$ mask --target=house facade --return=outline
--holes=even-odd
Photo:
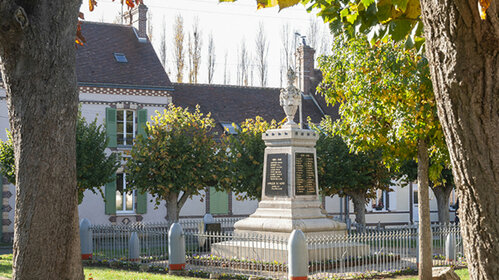
[[[221,85],[185,84],[172,84],[146,35],[147,9],[146,5],[139,5],[135,12],[132,25],[82,22],[82,32],[88,42],[77,50],[77,73],[82,116],[91,122],[95,119],[106,128],[109,140],[108,153],[120,153],[125,160],[136,136],[144,132],[144,125],[157,110],[162,112],[171,102],[178,106],[193,108],[198,104],[203,113],[210,112],[217,123],[218,133],[231,128],[232,123],[242,123],[245,119],[260,116],[267,120],[282,120],[285,116],[279,104],[280,88],[264,88]],[[126,175],[121,167],[116,174],[116,180],[102,187],[105,199],[101,195],[86,191],[79,209],[80,218],[87,218],[93,224],[125,224],[137,222],[165,222],[166,208],[164,201],[155,206],[153,195],[134,193],[126,184]],[[393,192],[380,192],[376,199],[366,205],[366,221],[371,224],[381,223],[394,225],[417,222],[417,185],[400,186],[394,181]],[[321,78],[320,72],[314,69],[313,49],[303,44],[297,51],[297,86],[302,92],[302,113],[304,122],[308,116],[317,124],[325,114],[338,118],[337,108],[328,107],[323,97],[316,94],[315,89]],[[200,218],[207,212],[217,216],[245,217],[254,212],[259,202],[253,200],[239,201],[232,192],[218,192],[213,188],[207,188],[203,193],[188,200],[180,212],[181,218]],[[13,235],[15,187],[1,176],[2,223],[1,232],[3,240],[10,241]],[[343,198],[326,196],[323,200],[325,210],[330,214],[344,219],[348,215],[354,220],[353,206]],[[5,90],[0,81],[0,139],[7,140],[6,131],[9,127]],[[431,196],[432,221],[437,221],[436,200]]]

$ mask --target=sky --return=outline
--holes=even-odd
[[[301,4],[283,10],[279,12],[277,7],[257,10],[255,0],[240,0],[234,3],[220,3],[216,0],[144,0],[152,17],[152,42],[158,54],[161,32],[165,29],[167,41],[167,51],[168,61],[165,69],[170,75],[171,81],[175,80],[175,75],[173,61],[173,25],[176,16],[180,14],[184,20],[184,27],[187,33],[191,30],[195,18],[198,18],[203,38],[202,63],[200,71],[200,83],[207,83],[207,66],[206,61],[207,53],[208,37],[211,32],[215,40],[216,61],[215,68],[214,83],[223,84],[224,61],[226,51],[228,56],[228,65],[231,84],[236,84],[237,54],[242,41],[245,40],[247,48],[250,52],[254,52],[256,32],[261,21],[265,27],[265,34],[269,42],[268,64],[269,68],[267,86],[276,87],[281,87],[280,74],[282,40],[281,39],[281,29],[283,25],[289,24],[291,30],[295,30],[302,35],[307,35],[311,20],[315,20],[319,25],[321,37],[330,38],[327,27],[322,21],[313,14],[307,12],[305,7]],[[93,12],[89,12],[87,1],[83,2],[81,10],[85,15],[85,20],[107,22],[111,23],[118,18],[122,7],[119,0],[98,0],[98,5]],[[256,66],[254,72],[254,85],[257,85]],[[187,78],[183,78],[186,83]]]

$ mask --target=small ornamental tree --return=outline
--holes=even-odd
[[[435,102],[427,61],[413,50],[404,50],[402,46],[394,43],[378,43],[370,47],[366,39],[354,38],[346,41],[343,36],[338,36],[334,46],[335,51],[331,56],[320,58],[319,63],[324,77],[319,89],[329,103],[340,103],[340,110],[341,119],[335,125],[338,132],[344,136],[349,147],[357,151],[365,151],[381,149],[383,153],[383,160],[389,169],[396,169],[398,163],[403,159],[415,159],[418,163],[418,185],[420,229],[420,270],[431,274],[431,237],[429,205],[429,174],[439,174],[428,169],[440,167],[440,160],[445,159],[441,155],[445,147],[443,132],[437,117]],[[430,155],[435,164],[429,165]]]
[[[374,152],[370,151],[357,153],[351,152],[347,145],[340,136],[331,134],[327,132],[322,131],[316,145],[318,175],[320,192],[326,196],[332,196],[336,195],[343,196],[347,195],[351,197],[354,205],[354,209],[356,216],[355,222],[365,227],[365,204],[371,199],[376,197],[376,190],[389,191],[391,175],[389,171],[382,163],[382,154],[378,151]]]
[[[98,192],[104,197],[101,187],[115,179],[115,174],[120,165],[119,157],[116,153],[106,154],[105,150],[108,145],[108,139],[105,131],[102,125],[97,125],[97,119],[94,119],[91,123],[87,123],[85,119],[81,116],[81,112],[79,112],[76,128],[76,157],[78,198],[79,204],[81,204],[85,190],[90,190],[94,193]]]
[[[216,124],[209,114],[205,116],[200,111],[198,106],[193,112],[189,112],[188,108],[177,107],[172,104],[162,113],[158,112],[147,124],[146,136],[139,135],[130,153],[131,158],[126,163],[127,183],[139,192],[147,192],[155,196],[157,206],[162,200],[166,201],[167,213],[167,221],[172,222],[178,221],[179,213],[186,200],[207,187],[218,187],[220,179],[226,168],[226,159],[225,150],[216,140],[212,130]]]
[[[108,156],[105,151],[107,144],[107,138],[106,133],[102,126],[97,124],[97,119],[88,124],[79,112],[76,128],[76,156],[77,176],[78,198],[79,205],[82,202],[84,193],[87,190],[103,195],[101,187],[106,184],[114,180],[114,175],[120,164],[117,154],[113,153]],[[0,174],[4,175],[10,183],[16,184],[15,175],[15,167],[12,138],[8,132],[8,140],[4,142],[0,139]]]
[[[254,119],[247,119],[241,124],[240,128],[236,128],[237,134],[235,135],[230,134],[223,137],[223,140],[227,148],[228,154],[228,168],[229,188],[236,194],[238,199],[253,199],[260,200],[262,196],[263,166],[264,158],[264,154],[266,146],[262,138],[262,133],[270,129],[274,129],[279,127],[278,123],[273,119],[270,123],[258,116]]]

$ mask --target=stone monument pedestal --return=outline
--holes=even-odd
[[[277,236],[288,237],[294,229],[301,229],[306,236],[333,234],[346,234],[346,225],[332,220],[323,213],[318,194],[318,187],[317,166],[315,150],[315,144],[319,136],[315,131],[300,128],[296,125],[286,125],[281,129],[268,130],[262,137],[266,144],[264,164],[262,199],[256,211],[249,217],[235,223],[235,233],[252,232],[262,234],[271,234]]]
[[[319,137],[317,132],[307,129],[302,129],[292,120],[301,101],[300,92],[293,86],[294,74],[291,70],[288,74],[289,87],[285,90],[281,90],[280,101],[288,120],[281,129],[272,129],[265,132],[262,137],[266,145],[264,160],[262,198],[256,211],[247,218],[239,221],[235,225],[234,240],[212,244],[212,254],[230,258],[249,259],[286,262],[287,258],[287,246],[281,245],[286,243],[293,230],[300,229],[307,238],[331,235],[346,235],[346,225],[328,218],[323,212],[319,198],[316,153],[315,144]],[[345,257],[362,256],[369,254],[369,246],[361,244],[327,244],[309,250],[310,260],[321,260],[329,258],[338,252],[337,256]],[[247,242],[242,236],[259,236]]]

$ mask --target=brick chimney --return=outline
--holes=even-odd
[[[306,44],[305,40],[303,40],[303,43],[297,48],[296,53],[296,60],[297,74],[296,87],[306,95],[309,95],[314,93],[313,85],[312,81],[314,78],[314,58],[315,50]]]
[[[141,3],[126,13],[125,12],[124,18],[125,22],[133,26],[136,30],[136,34],[140,42],[147,42],[147,16],[148,8],[145,4]]]

